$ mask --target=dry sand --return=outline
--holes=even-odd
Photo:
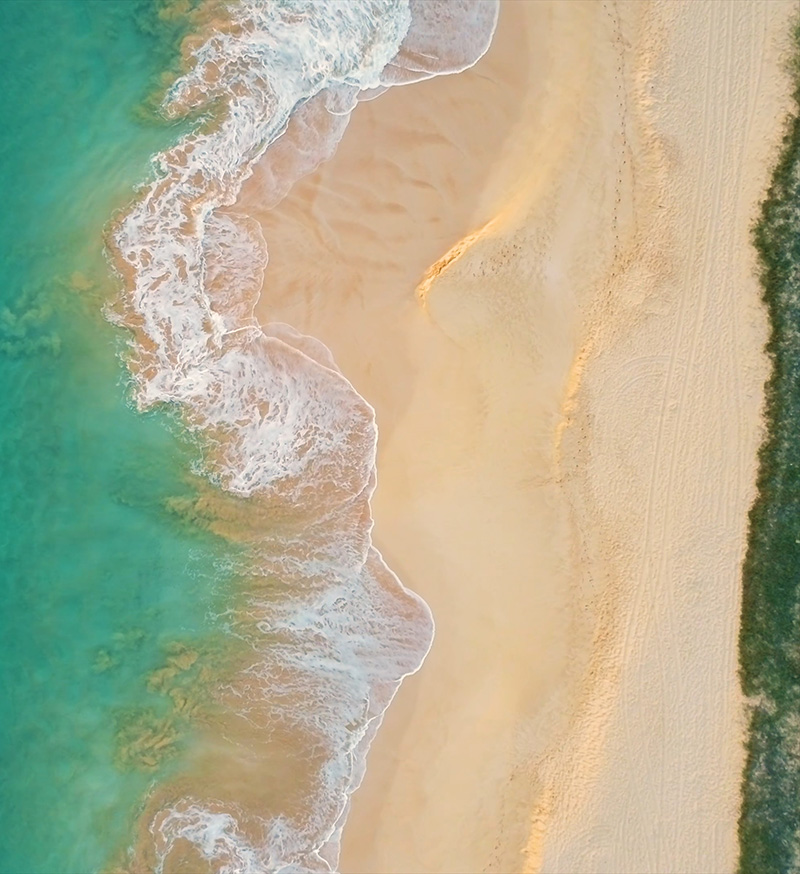
[[[390,565],[433,609],[438,632],[427,663],[402,688],[370,753],[368,773],[344,829],[343,872],[726,871],[734,868],[742,719],[735,651],[746,510],[753,496],[766,332],[747,234],[778,143],[789,85],[780,68],[793,3],[754,2],[618,3],[505,0],[494,45],[477,67],[463,74],[394,90],[358,108],[337,154],[272,212],[262,209],[258,173],[244,191],[244,207],[262,222],[271,257],[258,316],[287,322],[325,342],[357,389],[375,406],[380,433],[374,539]],[[452,261],[414,293],[426,271],[469,234]]]
[[[613,614],[602,618],[594,658],[598,681],[588,687],[576,732],[549,764],[554,816],[543,843],[545,872],[709,872],[734,870],[744,716],[736,672],[741,563],[744,555],[747,510],[753,499],[766,359],[762,352],[766,331],[749,232],[775,160],[789,101],[790,81],[784,70],[795,3],[654,3],[633,42],[636,97],[643,119],[642,143],[656,166],[650,211],[634,209],[637,237],[589,321],[583,368],[561,453],[586,573],[602,579],[602,596]],[[634,169],[649,162],[635,152]]]

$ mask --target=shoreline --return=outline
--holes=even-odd
[[[246,547],[238,604],[229,612],[232,638],[245,643],[240,671],[216,689],[214,713],[205,718],[182,770],[156,786],[145,802],[129,860],[134,869],[197,866],[201,859],[268,869],[337,867],[341,826],[351,793],[364,774],[364,755],[403,678],[417,670],[431,646],[432,622],[428,606],[389,570],[371,541],[377,431],[373,409],[338,368],[324,344],[269,316],[259,322],[255,314],[268,256],[264,234],[239,207],[254,165],[260,161],[262,207],[334,150],[357,94],[418,77],[421,70],[441,75],[470,65],[487,48],[496,20],[496,3],[464,5],[442,23],[442,4],[434,2],[411,9],[407,4],[355,4],[342,9],[322,4],[300,14],[290,5],[240,4],[184,42],[186,69],[168,90],[163,112],[174,119],[229,95],[233,109],[152,158],[157,171],[111,228],[108,242],[123,288],[110,319],[133,333],[128,362],[140,411],[165,402],[180,408],[187,430],[207,437],[202,471],[213,486],[206,494],[211,529]]]

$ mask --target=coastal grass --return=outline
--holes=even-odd
[[[739,824],[740,874],[800,871],[800,18],[794,24],[791,72],[795,82],[792,111],[787,122],[782,151],[752,235],[759,259],[762,296],[769,315],[770,334],[766,349],[773,367],[765,391],[765,439],[760,449],[756,499],[750,511],[747,553],[743,569],[743,597],[739,644],[741,684],[749,704],[749,728]]]

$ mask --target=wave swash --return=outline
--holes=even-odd
[[[351,795],[363,779],[366,752],[402,679],[420,667],[433,639],[433,621],[425,603],[401,585],[371,543],[370,498],[375,486],[376,430],[373,410],[338,370],[327,347],[281,323],[259,325],[252,314],[267,264],[267,245],[256,222],[235,210],[237,196],[257,161],[264,173],[270,207],[282,199],[295,181],[332,156],[358,100],[377,98],[384,89],[472,67],[490,45],[498,14],[496,0],[242,0],[195,38],[187,70],[167,92],[163,110],[172,119],[203,111],[213,118],[153,159],[154,177],[113,227],[111,249],[125,289],[112,318],[133,332],[128,362],[140,409],[170,403],[207,448],[204,473],[225,493],[253,507],[253,517],[268,520],[251,536],[255,584],[244,613],[253,658],[235,679],[225,701],[270,747],[258,783],[268,786],[256,807],[221,791],[211,782],[148,813],[149,857],[156,872],[174,868],[176,854],[189,852],[217,872],[329,871],[337,867],[341,832]],[[247,770],[248,752],[241,751],[235,765]]]

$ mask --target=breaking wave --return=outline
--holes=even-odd
[[[333,154],[358,100],[375,98],[388,88],[466,69],[479,59],[491,43],[497,17],[497,0],[242,0],[197,36],[185,72],[168,91],[163,110],[172,118],[207,112],[205,122],[153,160],[155,176],[113,228],[111,250],[125,289],[112,318],[132,331],[129,364],[140,409],[171,403],[207,448],[204,473],[224,491],[252,503],[255,517],[270,521],[250,531],[255,583],[244,614],[253,657],[227,698],[266,737],[301,738],[304,751],[299,792],[306,803],[287,802],[286,810],[254,810],[212,797],[186,797],[157,812],[149,826],[156,869],[162,871],[181,841],[223,872],[331,870],[338,864],[339,841],[351,794],[363,779],[366,752],[402,679],[420,667],[433,639],[433,621],[425,603],[401,585],[371,543],[370,498],[375,486],[376,430],[374,411],[344,377],[326,346],[282,323],[259,325],[253,314],[267,264],[267,245],[256,222],[235,210],[238,193],[258,161],[265,204],[278,204],[295,182]]]

